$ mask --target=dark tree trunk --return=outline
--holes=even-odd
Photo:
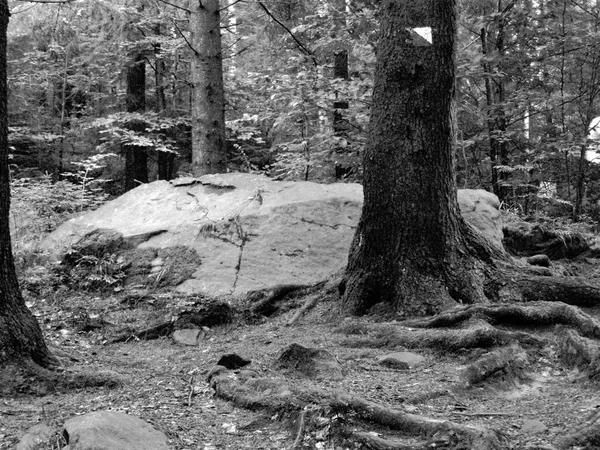
[[[336,50],[334,51],[333,72],[333,77],[336,79],[349,80],[349,54],[348,50],[342,42],[340,36],[347,32],[346,0],[333,0],[330,5],[334,27],[335,39],[341,41],[336,44]],[[340,93],[336,91],[336,98],[333,105],[334,110],[333,119],[333,131],[336,136],[343,136],[348,130],[348,123],[346,117],[346,112],[349,108],[349,103],[347,99],[340,97]]]
[[[461,218],[458,207],[452,153],[452,122],[451,115],[454,92],[454,55],[456,24],[455,0],[387,0],[382,3],[381,17],[382,23],[376,71],[370,132],[364,154],[364,204],[362,214],[351,249],[343,284],[345,309],[352,314],[368,313],[378,303],[386,310],[394,310],[398,315],[431,313],[452,305],[457,301],[469,303],[484,299],[484,284],[487,267],[479,258],[491,262],[489,249],[480,243],[472,230]],[[430,28],[433,36],[419,35],[425,26]]]
[[[156,95],[156,110],[159,115],[162,115],[166,109],[165,82],[166,63],[162,57],[160,44],[155,44],[154,48],[155,56],[155,73]],[[174,175],[174,166],[175,154],[173,153],[159,151],[157,157],[158,179],[163,180],[171,180]],[[156,31],[157,35],[160,35],[160,27],[157,26]]]
[[[169,180],[173,179],[175,168],[174,170],[175,157],[175,153],[166,152],[158,152],[157,160],[158,170],[158,180]]]
[[[7,63],[6,58],[7,30],[9,15],[7,0],[0,0],[0,366],[8,361],[22,359],[30,359],[42,366],[47,366],[52,362],[52,358],[44,341],[41,330],[36,320],[25,304],[19,288],[12,254],[9,224],[10,188],[8,161],[7,89]]]
[[[587,154],[587,144],[581,144],[577,175],[576,182],[576,192],[575,203],[573,211],[573,221],[579,221],[580,217],[583,212],[583,200],[585,196],[585,183],[587,163],[586,152]]]
[[[126,106],[127,112],[132,113],[138,112],[143,114],[146,104],[146,71],[145,58],[140,54],[135,55],[133,63],[127,69],[127,83]],[[125,155],[125,189],[130,190],[134,188],[139,184],[148,182],[147,158],[148,160],[147,149],[142,147],[124,144],[123,148]],[[144,124],[139,121],[136,121],[128,126],[132,131],[143,132],[145,128]]]
[[[344,110],[349,109],[349,101],[339,98],[339,93],[336,91],[336,100],[334,103],[334,109],[333,126],[334,134],[338,136],[342,135],[346,132],[348,128],[344,114]],[[344,49],[334,52],[334,78],[348,80],[349,78],[348,51]]]
[[[220,12],[218,0],[190,0],[191,17],[190,26],[192,33],[192,44],[193,48],[192,63],[193,98],[192,103],[192,161],[193,173],[197,175],[226,172],[224,100],[224,94],[220,26]]]
[[[492,58],[496,58],[499,65],[505,51],[504,41],[505,27],[505,12],[502,7],[502,2],[498,1],[498,12],[499,16],[496,34],[495,44],[490,41],[490,34],[486,28],[482,28],[480,36],[484,58],[482,64],[485,75],[488,135],[489,135],[492,184],[492,190],[501,200],[505,200],[508,192],[503,182],[507,179],[506,172],[499,171],[496,167],[508,165],[508,145],[504,137],[507,128],[504,108],[505,96],[505,81],[503,76],[497,77],[492,76],[494,69],[491,62]]]

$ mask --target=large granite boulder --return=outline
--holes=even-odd
[[[363,197],[362,185],[342,183],[325,185],[309,182],[279,182],[260,175],[232,173],[144,184],[96,210],[65,223],[41,243],[41,247],[58,259],[63,258],[65,251],[91,232],[98,229],[114,230],[123,235],[125,245],[139,249],[155,249],[158,255],[148,266],[147,271],[158,270],[152,264],[168,260],[168,256],[160,257],[159,249],[188,247],[197,254],[201,262],[186,281],[178,280],[178,289],[184,293],[225,294],[242,295],[252,290],[259,290],[282,284],[308,284],[320,281],[346,266],[349,248],[361,213]],[[459,201],[464,217],[494,245],[501,247],[502,229],[497,197],[483,190],[459,190]]]

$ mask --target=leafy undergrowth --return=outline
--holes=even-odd
[[[80,372],[104,374],[111,383],[53,385],[43,384],[26,377],[0,381],[0,449],[13,448],[28,428],[42,421],[58,428],[71,416],[93,411],[109,409],[139,416],[167,435],[172,449],[276,449],[303,448],[332,449],[357,448],[333,432],[340,424],[352,428],[359,426],[355,414],[323,408],[306,428],[302,442],[297,442],[300,414],[293,410],[244,409],[215,397],[205,378],[222,354],[236,352],[252,360],[249,368],[260,376],[279,379],[305,390],[318,389],[322,392],[343,391],[405,412],[498,431],[506,448],[545,448],[573,430],[600,406],[600,392],[597,385],[584,378],[580,372],[565,368],[558,358],[553,328],[528,327],[520,330],[534,333],[549,344],[527,347],[527,377],[499,376],[493,382],[465,384],[465,368],[491,349],[438,350],[423,348],[412,350],[427,357],[427,364],[408,370],[393,369],[377,364],[378,357],[404,348],[381,339],[385,332],[398,324],[383,324],[368,318],[342,318],[336,298],[324,299],[293,325],[286,326],[295,310],[248,324],[240,319],[231,324],[203,330],[198,347],[183,346],[166,337],[148,341],[132,338],[126,342],[112,343],[126,329],[141,329],[177,314],[187,306],[185,299],[169,293],[158,294],[132,302],[120,292],[119,296],[97,297],[91,294],[41,298],[28,297],[28,303],[40,321],[50,345],[70,373]],[[346,374],[342,381],[316,381],[280,371],[274,363],[281,350],[291,343],[327,350],[342,364]],[[424,448],[463,448],[436,438],[425,441]],[[372,426],[369,435],[387,437],[392,432],[384,426]],[[531,428],[532,420],[539,420],[545,429]],[[46,448],[59,449],[56,441]]]

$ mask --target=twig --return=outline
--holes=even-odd
[[[303,439],[305,428],[305,423],[306,409],[303,409],[300,413],[300,421],[296,438],[294,442],[290,448],[290,450],[295,450],[299,446]]]
[[[36,412],[37,411],[21,410],[9,410],[11,411],[5,410],[6,411],[0,410],[0,415],[9,415],[14,416],[12,415],[31,414],[35,414]]]
[[[192,404],[192,399],[194,392],[194,379],[195,377],[193,373],[190,378],[189,385],[188,405],[189,406],[193,405]]]
[[[314,294],[316,295],[309,296],[304,304],[294,315],[286,324],[286,326],[290,326],[294,324],[303,314],[311,308],[314,307],[320,298],[320,294]]]
[[[289,34],[296,44],[299,49],[307,56],[311,58],[314,65],[318,67],[318,62],[314,53],[303,44],[286,25],[273,15],[271,11],[265,6],[263,2],[258,1],[259,6],[264,10],[267,15],[279,25]]]
[[[533,413],[515,413],[493,412],[480,412],[472,413],[456,411],[454,411],[450,413],[453,414],[473,417],[484,416],[506,416],[529,415],[533,415]]]

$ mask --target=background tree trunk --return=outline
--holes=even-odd
[[[162,51],[160,43],[154,44],[155,64],[155,79],[156,111],[162,118],[167,107],[165,91],[165,82],[166,64],[165,60],[162,56]],[[157,171],[159,180],[170,180],[174,177],[175,167],[175,153],[159,151],[157,153]],[[155,30],[157,36],[161,35],[160,25],[156,25]]]
[[[126,110],[130,113],[144,113],[146,105],[146,71],[145,58],[139,53],[134,56],[133,63],[127,69],[127,81]],[[134,188],[140,183],[148,183],[147,158],[148,160],[147,149],[139,146],[125,144],[123,147],[125,154],[125,189],[130,190]],[[144,131],[146,125],[141,121],[131,121],[128,127],[132,130],[140,133]]]
[[[220,26],[219,0],[191,0],[190,4],[191,16],[190,27],[192,31],[192,45],[193,49],[191,74],[193,87],[192,112],[192,158],[193,174],[226,173],[224,100],[223,71]]]
[[[350,313],[364,314],[377,304],[393,310],[399,315],[432,313],[455,304],[455,300],[468,303],[482,299],[484,295],[483,275],[484,265],[477,257],[486,255],[487,249],[477,243],[474,232],[461,218],[458,207],[452,153],[452,102],[454,94],[454,45],[456,29],[455,0],[385,0],[381,12],[382,26],[378,51],[370,132],[364,155],[364,208],[351,249],[345,277],[344,306]]]
[[[48,366],[52,360],[43,338],[41,330],[36,320],[25,304],[18,286],[11,246],[11,239],[9,226],[10,184],[8,162],[7,88],[7,61],[6,54],[7,30],[9,15],[7,0],[0,0],[0,365],[10,360],[21,359],[30,359],[42,366]]]

